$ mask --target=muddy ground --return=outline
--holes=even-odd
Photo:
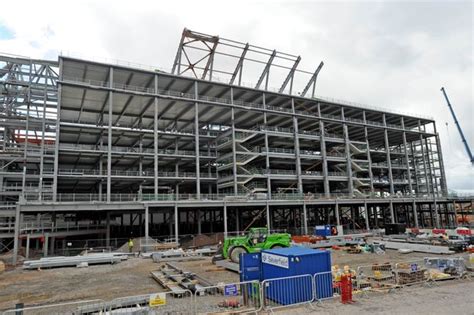
[[[116,265],[99,265],[86,268],[62,268],[38,270],[23,270],[19,268],[0,274],[0,310],[12,308],[18,303],[24,303],[25,306],[46,304],[87,299],[96,299],[111,300],[118,297],[155,293],[164,290],[150,276],[150,272],[159,269],[159,265],[148,258],[131,258]],[[332,251],[332,263],[340,266],[349,265],[354,269],[358,266],[367,264],[416,260],[427,256],[427,254],[419,253],[401,254],[396,251],[389,250],[384,255],[370,254],[348,254],[342,250]],[[237,273],[225,270],[212,264],[209,257],[203,260],[176,263],[174,264],[187,271],[196,273],[215,284],[220,282],[229,283],[238,281],[239,277]],[[471,283],[470,292],[474,292]],[[474,298],[474,295],[471,295],[471,302]]]

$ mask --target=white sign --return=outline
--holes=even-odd
[[[288,257],[280,256],[272,254],[266,253],[262,253],[262,263],[264,263],[280,267],[284,268],[289,269],[289,262]]]

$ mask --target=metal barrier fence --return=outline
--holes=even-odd
[[[261,307],[260,292],[260,282],[256,280],[254,281],[241,282],[205,287],[197,287],[194,293],[195,314],[199,314],[232,313],[257,313]]]
[[[469,279],[473,279],[474,277],[474,253],[471,253],[467,260],[465,261],[466,271],[466,277]]]
[[[26,307],[15,309],[11,309],[3,312],[3,315],[14,315],[18,314],[27,315],[44,315],[67,314],[75,314],[82,306],[86,306],[95,307],[100,310],[102,310],[105,304],[104,300],[98,299],[89,300],[60,303],[47,305]]]
[[[315,301],[320,302],[324,300],[329,299],[340,296],[341,293],[340,282],[333,279],[333,275],[331,271],[327,272],[323,272],[314,274],[313,278],[314,288],[314,297]]]
[[[429,270],[425,266],[423,259],[405,262],[399,262],[394,265],[394,270],[396,278],[396,282],[398,286],[403,286],[428,283],[431,279]]]
[[[430,276],[434,281],[439,280],[451,279],[455,279],[464,277],[467,273],[465,261],[462,257],[453,258],[453,257],[446,258],[442,257],[426,257],[423,261],[425,267],[429,269],[432,274]]]
[[[309,274],[296,276],[278,278],[263,280],[261,288],[261,293],[262,301],[261,310],[270,311],[291,306],[301,305],[305,304],[310,305],[314,300],[314,287],[313,276]]]
[[[171,292],[160,292],[149,294],[126,297],[118,298],[111,301],[106,304],[104,310],[105,314],[180,314],[184,315],[189,314],[194,314],[194,301],[192,291],[183,289]],[[81,314],[96,313],[100,311],[87,308],[82,310]]]
[[[376,289],[391,289],[397,286],[396,276],[393,265],[389,263],[384,264],[376,264],[363,266],[359,266],[357,269],[356,280],[357,278],[357,287],[359,290]]]

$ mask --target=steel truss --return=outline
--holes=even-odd
[[[298,69],[301,57],[237,41],[197,32],[184,28],[172,69],[172,74],[183,75],[189,75],[198,79],[213,81],[221,81],[214,74],[222,75],[228,84],[243,86],[242,76],[244,71],[244,64],[249,67],[249,72],[253,73],[258,65],[264,65],[254,89],[269,90],[270,75],[271,69],[282,69],[288,71],[286,76],[277,91],[281,93],[287,91],[289,95],[294,93],[294,80],[296,74],[311,76],[302,92],[296,94],[303,96],[312,88],[312,98],[314,96],[318,74],[324,64],[322,61],[314,73]],[[229,70],[229,65],[235,65]],[[221,57],[218,63],[217,56]]]

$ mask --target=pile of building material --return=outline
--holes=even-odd
[[[162,265],[158,271],[151,272],[152,278],[160,284],[164,288],[173,293],[174,296],[179,296],[184,294],[183,289],[188,290],[194,293],[198,291],[201,295],[205,293],[202,288],[212,286],[212,283],[205,279],[193,273],[181,270],[176,266],[170,263],[165,264],[167,265]]]
[[[1,261],[6,265],[12,265],[13,263],[13,250],[10,250],[6,252],[0,254],[0,261]],[[21,262],[25,260],[25,249],[24,247],[20,247],[18,250],[17,262]]]
[[[361,245],[365,244],[365,238],[371,234],[353,234],[355,235],[335,236],[330,236],[326,238],[322,239],[318,239],[312,242],[308,243],[299,243],[298,245],[304,246],[310,248],[324,248],[336,246],[346,246]]]
[[[38,260],[34,260],[24,261],[23,269],[27,269],[49,268],[56,267],[72,267],[70,266],[82,267],[95,264],[115,264],[127,259],[127,256],[120,253],[101,253],[99,254],[94,254],[74,256],[66,256],[50,257],[42,258]]]
[[[225,238],[223,233],[215,233],[211,235],[200,234],[198,235],[189,236],[185,236],[179,240],[182,248],[200,248],[200,247],[216,245],[223,242]]]
[[[405,250],[411,250],[416,252],[420,252],[434,254],[452,254],[455,252],[450,250],[448,246],[442,246],[423,244],[408,242],[402,239],[395,239],[392,238],[388,239],[384,239],[380,242],[374,242],[374,244],[380,244],[384,245],[386,249]]]
[[[195,260],[202,259],[209,256],[216,254],[216,249],[208,247],[209,248],[204,248],[192,250],[183,250],[182,248],[176,249],[171,249],[166,251],[162,251],[143,254],[143,256],[151,256],[154,262],[160,263],[163,262],[176,261]]]
[[[425,268],[423,264],[409,263],[400,263],[396,271],[397,275],[397,280],[399,285],[408,285],[412,284],[421,283],[428,280],[429,274],[427,268]]]

